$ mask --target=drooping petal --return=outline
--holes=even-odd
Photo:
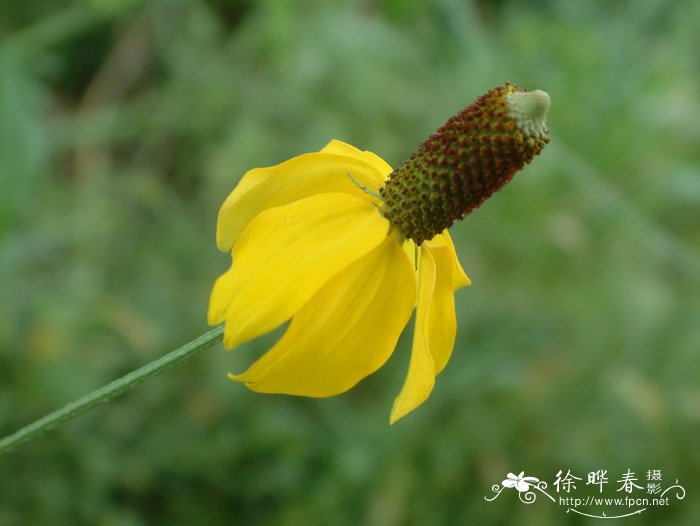
[[[437,235],[432,239],[423,244],[431,247],[442,246],[448,248],[451,254],[453,262],[452,264],[453,288],[455,290],[472,284],[462,267],[458,259],[452,239],[447,230]]]
[[[434,386],[435,376],[445,368],[453,349],[456,331],[456,320],[454,300],[455,284],[465,284],[469,281],[460,269],[455,269],[456,256],[449,236],[445,232],[421,245],[418,274],[418,290],[414,336],[408,374],[401,392],[395,401],[390,421],[394,422],[414,409],[427,399]]]
[[[382,184],[387,174],[385,163],[377,161],[376,156],[336,141],[328,145],[329,150],[321,153],[310,153],[298,156],[271,167],[253,169],[247,172],[233,191],[224,202],[219,212],[217,224],[217,245],[221,251],[229,251],[245,228],[258,214],[269,208],[285,205],[304,198],[321,193],[336,192],[348,193],[369,202],[380,203],[377,199],[364,192],[348,177],[348,173],[359,183],[376,192]]]
[[[253,391],[320,397],[331,396],[345,391],[382,366],[392,353],[398,339],[412,312],[416,293],[411,265],[400,247],[393,238],[387,237],[382,244],[329,281],[293,318],[289,328],[280,341],[240,376],[229,375],[232,379],[243,382]]]
[[[332,277],[379,245],[386,236],[388,224],[373,204],[348,194],[330,193],[317,195],[262,212],[246,228],[237,243],[233,255],[231,268],[217,280],[212,293],[208,318],[210,325],[225,322],[224,345],[229,348],[267,332],[290,318]]]
[[[391,425],[417,407],[427,399],[434,386],[435,378],[435,365],[429,349],[428,335],[425,330],[429,307],[436,281],[436,268],[431,251],[421,249],[419,261],[419,270],[418,291],[416,307],[416,320],[411,354],[408,373],[403,388],[394,402],[390,417]]]
[[[427,314],[423,321],[422,330],[426,337],[429,351],[434,361],[435,375],[439,374],[445,367],[453,350],[456,332],[456,317],[454,296],[456,277],[464,274],[460,267],[458,271],[454,268],[456,259],[449,237],[446,237],[424,243],[422,250],[431,253],[435,266],[435,284],[431,295],[428,301]]]
[[[465,286],[471,285],[471,282],[465,273],[457,257],[453,243],[449,233],[445,230],[429,241],[424,242],[421,246],[434,247],[442,246],[450,251],[452,258],[452,279],[453,291]],[[418,278],[418,267],[416,263],[416,244],[408,238],[403,245],[404,250],[414,264],[414,268],[416,275],[416,281]]]

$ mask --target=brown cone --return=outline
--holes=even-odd
[[[452,225],[455,220],[463,218],[511,180],[514,174],[532,160],[549,141],[544,120],[550,98],[542,91],[530,93],[526,98],[516,94],[526,93],[514,85],[508,83],[504,86],[492,89],[449,120],[423,143],[415,153],[390,175],[380,194],[384,202],[383,211],[385,216],[402,235],[418,244],[430,239]]]

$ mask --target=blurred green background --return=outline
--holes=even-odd
[[[550,92],[552,144],[503,191],[452,230],[460,258],[474,285],[457,293],[458,333],[454,355],[427,404],[391,428],[388,413],[406,373],[411,330],[387,366],[344,396],[320,400],[254,394],[226,379],[225,372],[240,371],[275,340],[268,336],[227,354],[221,346],[0,459],[0,525],[55,525],[246,524],[281,525],[598,524],[542,497],[526,506],[511,489],[489,503],[483,499],[512,470],[553,482],[559,468],[585,478],[589,471],[608,469],[612,497],[622,472],[662,469],[665,486],[677,479],[688,491],[685,499],[626,520],[626,524],[698,525],[700,513],[700,1],[367,0],[363,1],[89,0],[78,1],[4,0],[0,5],[0,432],[5,434],[203,333],[210,286],[229,263],[213,244],[217,207],[248,168],[274,164],[337,138],[377,153],[396,166],[430,133],[479,94],[506,81]]]

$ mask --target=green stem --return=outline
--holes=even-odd
[[[14,433],[0,440],[0,455],[46,432],[54,427],[71,419],[91,409],[101,403],[106,402],[132,389],[143,382],[160,374],[169,368],[186,360],[221,341],[223,337],[223,325],[206,333],[192,341],[162,357],[61,408],[30,424]]]

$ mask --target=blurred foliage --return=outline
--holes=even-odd
[[[551,93],[552,145],[499,195],[452,230],[460,257],[475,285],[458,293],[458,337],[453,357],[425,406],[391,428],[386,420],[407,368],[410,330],[387,366],[346,395],[326,400],[256,395],[226,379],[226,371],[240,371],[275,340],[272,334],[229,354],[218,348],[0,459],[0,525],[272,524],[276,525],[593,524],[545,500],[525,506],[511,492],[490,503],[483,498],[511,470],[553,481],[559,468],[584,474],[603,467],[613,482],[626,470],[662,469],[667,483],[677,478],[687,491],[687,499],[646,511],[631,524],[697,525],[700,521],[700,148],[700,55],[698,51],[699,2],[650,0],[607,2],[404,0],[351,1],[121,0],[4,1],[0,6],[0,424],[4,434],[203,333],[209,288],[228,261],[213,245],[217,208],[247,168],[270,165],[338,138],[398,163],[431,131],[484,91],[507,80]]]

